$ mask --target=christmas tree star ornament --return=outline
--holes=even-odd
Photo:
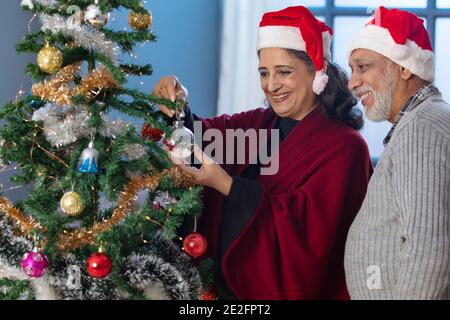
[[[104,249],[102,245],[99,246],[98,252],[94,253],[88,258],[87,263],[87,271],[89,275],[95,278],[100,278],[98,279],[104,278],[110,274],[112,267],[112,263],[109,257],[104,253]]]
[[[97,173],[99,172],[97,160],[98,156],[98,150],[95,149],[93,141],[90,141],[88,147],[89,148],[84,149],[80,157],[79,165],[77,170],[78,172],[89,173]]]
[[[47,73],[51,74],[57,72],[62,67],[63,61],[63,55],[60,49],[51,46],[47,41],[45,45],[39,52],[37,58],[37,62],[40,69]]]
[[[60,201],[60,206],[63,212],[72,217],[80,215],[83,211],[85,207],[82,201],[80,196],[77,192],[71,191],[64,194]]]

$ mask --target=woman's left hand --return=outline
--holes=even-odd
[[[175,163],[179,168],[191,176],[197,184],[207,186],[215,189],[220,192],[226,196],[229,194],[233,180],[231,176],[218,164],[201,151],[202,150],[195,145],[194,148],[194,154],[196,158],[200,161],[202,165],[200,169],[194,167],[190,167],[185,164],[181,163]]]

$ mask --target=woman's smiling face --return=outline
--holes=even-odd
[[[290,54],[286,49],[278,48],[265,48],[260,50],[259,55],[259,68],[261,88],[264,92],[275,113],[281,117],[288,117],[293,119],[300,120],[311,111],[316,101],[317,97],[312,90],[312,85],[314,78],[315,72],[302,61]]]

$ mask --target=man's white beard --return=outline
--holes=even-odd
[[[374,103],[372,107],[368,107],[364,106],[365,116],[370,120],[376,122],[380,122],[385,121],[389,119],[391,114],[394,88],[394,78],[393,71],[389,66],[383,80],[381,81],[385,84],[385,88],[384,92],[379,92],[375,91],[372,87],[368,85],[364,85],[356,90],[355,91],[356,94],[370,91],[373,96]]]

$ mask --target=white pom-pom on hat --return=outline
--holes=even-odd
[[[327,74],[322,70],[315,72],[315,76],[314,78],[312,87],[313,91],[316,95],[320,95],[324,90],[328,82],[329,78]]]

